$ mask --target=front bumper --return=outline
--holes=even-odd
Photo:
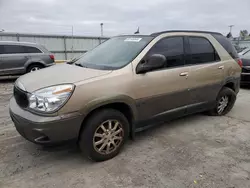
[[[241,76],[241,83],[242,85],[246,84],[250,84],[250,73],[243,73],[242,71]]]
[[[23,137],[32,142],[39,144],[46,144],[57,143],[78,138],[79,133],[83,119],[83,116],[77,112],[59,116],[52,116],[54,117],[36,115],[23,109],[18,106],[14,98],[10,99],[10,115],[15,125],[16,129]]]

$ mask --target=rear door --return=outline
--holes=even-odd
[[[189,76],[190,93],[191,103],[190,107],[195,108],[191,110],[195,110],[199,111],[206,108],[215,101],[218,93],[221,88],[223,83],[224,73],[224,63],[220,61],[219,55],[218,54],[210,41],[205,37],[191,36],[185,37],[185,42],[187,49],[187,60],[186,64],[190,67]]]
[[[28,55],[29,54],[25,53],[23,46],[17,45],[11,45],[7,44],[9,45],[4,45],[4,53],[2,56],[2,60],[1,66],[4,73],[5,74],[19,74],[24,73],[25,70],[24,65],[28,59]]]
[[[144,74],[136,74],[134,79],[135,91],[137,99],[138,115],[140,120],[143,120],[155,118],[159,118],[164,117],[161,115],[171,115],[178,113],[182,115],[184,114],[186,109],[185,106],[189,103],[188,86],[187,82],[189,67],[185,67],[184,38],[181,36],[177,36],[173,37],[167,37],[162,39],[155,44],[143,59],[141,62],[146,61],[148,57],[154,54],[161,54],[165,56],[167,60],[165,67],[159,70],[152,71]]]

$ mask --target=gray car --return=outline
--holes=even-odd
[[[33,43],[21,42],[12,42],[14,41],[6,42],[0,41],[0,76],[7,75],[19,75],[24,74],[28,72],[32,72],[49,66],[54,65],[54,55],[49,52],[46,48],[41,45]]]
[[[241,85],[244,86],[249,86],[250,84],[250,49],[248,48],[246,48],[246,49],[242,51],[239,55],[242,60],[242,66],[241,81]]]

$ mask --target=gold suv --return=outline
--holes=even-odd
[[[201,112],[219,116],[228,113],[234,105],[239,88],[242,63],[230,41],[219,33],[198,31],[168,31],[145,35],[136,35],[118,36],[110,39],[89,52],[73,63],[55,66],[22,76],[16,82],[14,88],[14,96],[10,101],[10,114],[17,130],[22,136],[34,143],[46,145],[68,140],[75,139],[83,153],[95,161],[107,160],[117,155],[128,137],[134,137],[135,132],[141,131],[158,123],[190,114]]]

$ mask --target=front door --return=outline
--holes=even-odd
[[[141,62],[148,60],[146,59],[153,54],[161,54],[165,56],[167,60],[165,67],[159,70],[151,71],[144,74],[135,74],[134,84],[135,86],[135,92],[137,100],[136,99],[138,110],[138,116],[139,120],[145,120],[160,116],[166,114],[169,112],[179,111],[180,112],[185,113],[185,107],[189,102],[188,86],[187,82],[189,71],[189,67],[185,67],[183,37],[180,36],[176,37],[169,37],[162,39],[155,44],[143,59]]]

